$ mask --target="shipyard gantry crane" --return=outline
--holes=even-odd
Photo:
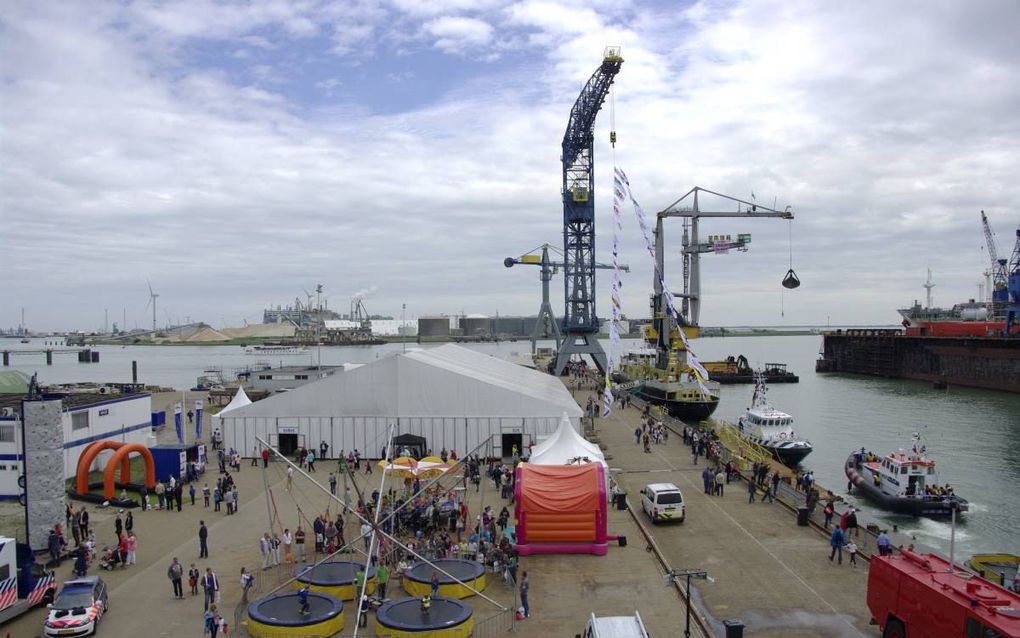
[[[560,348],[562,336],[558,325],[554,316],[550,302],[550,288],[549,283],[558,270],[565,267],[565,263],[551,261],[549,257],[549,250],[557,250],[548,244],[542,244],[541,249],[541,255],[535,254],[536,249],[517,258],[507,257],[504,261],[505,267],[510,268],[518,264],[540,266],[540,279],[542,283],[542,301],[536,323],[530,335],[532,354],[536,353],[536,343],[538,338],[554,338],[557,350]],[[594,267],[598,269],[612,269],[614,265],[595,262]],[[629,265],[620,265],[620,271],[629,272]]]
[[[656,215],[655,238],[655,258],[657,271],[664,279],[664,243],[663,220],[670,217],[684,217],[685,225],[682,250],[683,262],[683,293],[675,296],[682,298],[681,317],[686,332],[689,327],[695,334],[699,326],[701,294],[700,281],[700,254],[715,251],[717,246],[721,249],[735,248],[739,250],[746,250],[746,244],[750,243],[750,235],[738,235],[736,241],[729,239],[706,243],[700,242],[698,232],[700,218],[777,218],[791,220],[795,217],[788,207],[781,211],[696,186]],[[656,342],[657,356],[656,367],[666,370],[671,349],[671,326],[663,294],[662,279],[656,275],[653,279],[652,316]],[[736,210],[726,211],[701,210],[700,197],[702,193],[718,197],[736,204]]]
[[[604,374],[607,368],[606,354],[597,339],[599,324],[596,314],[595,293],[595,250],[593,125],[596,117],[623,62],[619,47],[607,47],[601,64],[589,79],[572,107],[562,143],[562,179],[565,311],[561,324],[564,340],[558,351],[554,374],[561,375],[572,355],[590,355],[600,372]]]
[[[1007,259],[998,257],[995,241],[988,219],[984,211],[982,209],[981,217],[986,246],[990,260],[992,277],[991,301],[990,316],[995,317],[1000,316],[1009,300],[1008,290]]]

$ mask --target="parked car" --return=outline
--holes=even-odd
[[[54,602],[48,605],[49,613],[44,625],[44,635],[48,637],[71,638],[95,634],[99,622],[108,609],[108,593],[106,584],[99,576],[89,576],[65,582]]]
[[[662,521],[677,521],[682,523],[685,519],[685,503],[681,490],[673,483],[655,483],[646,485],[641,491],[642,499],[642,508],[652,521],[656,523]]]

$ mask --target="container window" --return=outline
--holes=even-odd
[[[15,442],[15,425],[0,425],[0,442]]]
[[[89,428],[89,415],[88,411],[84,411],[80,412],[76,412],[71,414],[72,430],[80,430]]]

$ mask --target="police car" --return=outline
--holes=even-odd
[[[96,575],[65,581],[62,589],[52,604],[48,605],[49,613],[44,625],[44,635],[48,637],[68,637],[73,638],[95,634],[98,623],[108,608],[108,595],[106,583]]]

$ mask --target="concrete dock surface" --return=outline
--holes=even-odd
[[[611,545],[608,556],[550,555],[522,557],[519,567],[530,576],[531,617],[515,623],[514,632],[529,636],[573,636],[583,630],[588,615],[627,615],[639,611],[652,637],[683,636],[686,607],[683,598],[663,579],[667,567],[674,569],[704,569],[713,580],[692,580],[695,621],[699,612],[716,636],[725,636],[724,620],[737,619],[745,625],[744,636],[877,636],[865,606],[866,560],[854,568],[829,562],[829,543],[815,528],[797,526],[794,515],[780,504],[748,504],[746,484],[734,481],[721,498],[703,495],[700,473],[706,461],[693,466],[690,451],[676,435],[645,454],[632,437],[641,412],[633,407],[596,420],[596,433],[621,486],[628,492],[631,511],[609,510],[609,532],[627,537],[627,546]],[[310,519],[330,506],[328,497],[299,475],[289,493],[285,488],[285,464],[276,460],[264,474],[245,459],[240,472],[232,473],[238,485],[241,505],[237,514],[231,516],[203,507],[200,494],[194,507],[186,497],[182,512],[134,510],[139,564],[112,572],[90,569],[110,583],[110,610],[100,625],[99,636],[202,636],[203,596],[174,600],[166,571],[173,556],[178,557],[186,569],[194,562],[202,572],[211,565],[221,581],[220,611],[230,626],[230,635],[244,635],[239,574],[242,565],[258,576],[254,600],[291,576],[294,565],[262,570],[257,538],[269,528],[270,510],[293,531],[300,519],[298,508]],[[688,517],[683,524],[653,526],[640,510],[639,489],[649,482],[674,482],[684,491]],[[485,594],[498,604],[491,604],[476,596],[466,600],[474,610],[477,636],[493,636],[508,617],[499,610],[517,605],[514,589],[490,572]],[[41,637],[45,610],[39,608],[0,627],[0,636]],[[88,505],[99,546],[113,545],[115,510]],[[505,504],[488,481],[479,493],[469,486],[466,492],[473,517],[484,503],[497,511]],[[200,518],[209,526],[210,559],[198,560],[197,532]],[[358,486],[369,491],[379,486],[380,472],[358,475]],[[319,460],[315,477],[325,485],[336,460]],[[353,635],[355,613],[348,603],[343,637]],[[58,580],[70,579],[70,561],[57,569]],[[347,538],[357,534],[356,518],[347,517]],[[199,483],[214,483],[217,469],[213,465]],[[367,627],[357,635],[376,636],[374,616]],[[173,439],[172,425],[160,434],[160,441]],[[403,593],[396,582],[390,583],[390,598]],[[591,391],[574,394],[583,406]],[[274,498],[267,501],[264,484],[267,480]],[[694,622],[691,636],[705,636]],[[357,553],[343,559],[360,560]]]

